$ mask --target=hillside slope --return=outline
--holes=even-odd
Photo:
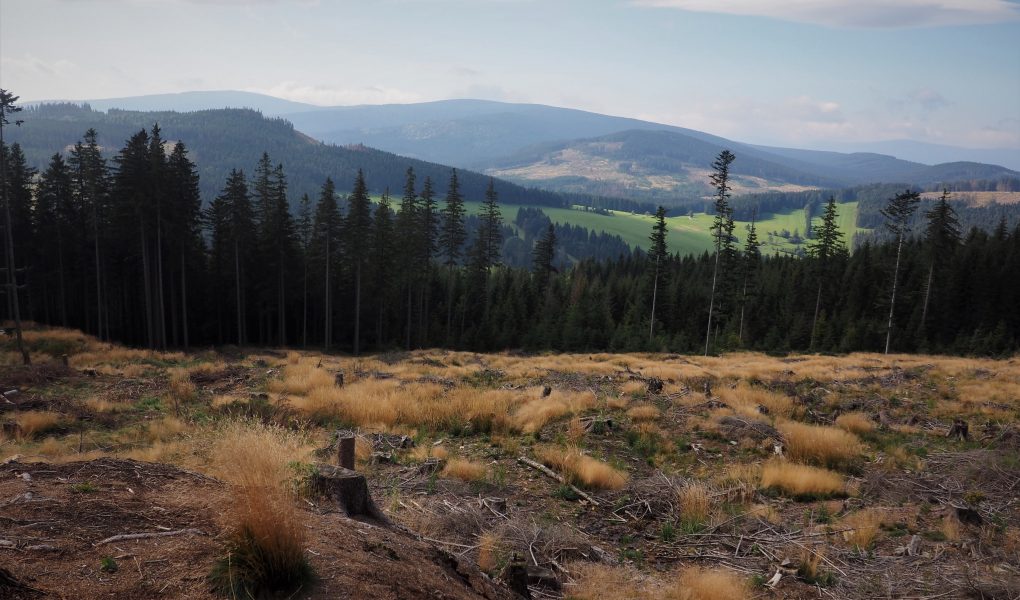
[[[414,167],[420,185],[426,176],[431,177],[439,190],[444,190],[450,175],[450,167],[395,155],[363,146],[343,147],[319,142],[298,131],[284,119],[265,117],[256,111],[244,109],[223,109],[183,113],[110,110],[106,113],[68,104],[42,106],[22,113],[24,125],[5,131],[8,143],[20,143],[31,166],[43,169],[53,153],[69,151],[88,128],[95,128],[107,158],[112,158],[130,135],[158,123],[166,140],[184,142],[199,171],[203,198],[208,201],[218,193],[231,169],[252,170],[264,151],[269,153],[273,161],[283,163],[289,181],[291,202],[296,202],[304,192],[314,198],[326,177],[332,177],[340,191],[349,189],[359,168],[363,169],[370,188],[381,193],[387,187],[397,195],[403,184],[407,167]],[[497,182],[501,201],[533,204],[562,205],[569,201],[558,194],[529,189],[506,182]],[[459,178],[463,194],[469,198],[482,198],[490,176],[460,170]]]

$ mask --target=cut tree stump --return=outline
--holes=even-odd
[[[352,470],[321,463],[316,463],[315,470],[309,480],[309,487],[313,494],[332,499],[338,503],[348,516],[353,518],[362,517],[388,525],[388,521],[372,500],[365,477]]]
[[[356,439],[353,435],[338,437],[337,443],[338,453],[338,463],[340,467],[354,471],[355,469],[355,443]]]
[[[951,428],[947,434],[947,438],[953,438],[955,437],[962,441],[968,440],[969,434],[969,427],[967,422],[962,419],[955,419]]]

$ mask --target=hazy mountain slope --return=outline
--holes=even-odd
[[[671,205],[684,204],[710,192],[711,164],[720,151],[728,147],[738,156],[732,166],[734,193],[741,194],[769,191],[795,191],[812,187],[840,187],[875,182],[925,185],[937,182],[976,179],[988,179],[1017,174],[1001,167],[974,163],[951,163],[929,166],[874,154],[848,154],[790,149],[776,149],[772,153],[763,148],[729,143],[713,143],[675,132],[633,130],[582,140],[542,144],[523,150],[508,158],[491,163],[487,172],[522,183],[560,191],[627,196]]]
[[[282,162],[288,178],[293,203],[304,193],[314,196],[327,176],[333,178],[340,190],[349,189],[358,168],[363,168],[372,193],[381,193],[386,187],[399,196],[407,167],[414,167],[420,182],[429,175],[439,190],[445,190],[451,167],[403,157],[366,147],[343,147],[320,143],[297,131],[286,120],[266,117],[252,110],[233,109],[200,111],[189,113],[118,111],[98,112],[71,105],[46,105],[20,114],[25,122],[20,128],[4,129],[8,142],[21,144],[30,163],[39,168],[45,167],[52,153],[69,150],[88,128],[96,128],[107,158],[112,158],[129,136],[158,122],[165,140],[184,141],[200,172],[203,197],[208,200],[218,193],[231,168],[240,168],[250,173],[264,150],[268,152],[274,162]],[[502,201],[523,204],[561,205],[570,201],[554,193],[528,189],[506,182],[498,182],[497,189]],[[459,174],[463,193],[470,199],[482,199],[489,177],[485,175],[462,170]]]
[[[224,91],[197,91],[115,98],[80,100],[74,101],[88,103],[93,109],[105,111],[111,109],[142,111],[166,111],[187,112],[227,108],[249,108],[271,116],[277,116],[297,112],[305,112],[317,109],[314,105],[291,101],[257,93],[229,90]],[[27,106],[55,101],[27,102]]]

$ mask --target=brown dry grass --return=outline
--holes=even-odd
[[[842,493],[844,489],[844,479],[840,474],[826,469],[797,464],[774,458],[763,465],[760,486],[765,489],[774,488],[796,496],[807,495],[830,495]]]
[[[843,532],[843,539],[848,545],[861,551],[868,550],[878,535],[885,516],[885,512],[877,508],[870,508],[857,511],[840,519],[839,524],[841,528],[850,530]]]
[[[858,412],[844,413],[835,419],[835,425],[840,428],[855,434],[861,434],[873,431],[876,427],[875,423],[867,414]]]
[[[596,406],[596,400],[592,392],[579,392],[555,390],[546,398],[532,398],[522,405],[512,416],[511,423],[513,428],[524,433],[534,433],[549,423],[562,417],[579,413]]]
[[[535,452],[541,462],[564,473],[567,478],[577,484],[590,488],[615,490],[624,487],[628,479],[627,473],[616,469],[607,464],[582,453],[580,449],[574,448],[566,449],[549,446],[536,448]]]
[[[649,421],[658,419],[661,414],[660,410],[655,406],[648,404],[640,404],[629,409],[626,414],[634,421]]]
[[[63,417],[60,413],[49,411],[27,411],[18,413],[14,417],[14,422],[18,425],[16,434],[17,438],[23,440],[29,440],[41,434],[54,429],[61,425]]]
[[[708,521],[712,507],[712,503],[708,487],[703,483],[693,480],[678,491],[678,500],[682,521],[692,524],[703,524]]]
[[[486,472],[486,466],[479,462],[466,459],[455,458],[448,461],[441,474],[446,477],[459,479],[466,482],[479,481],[485,478]]]
[[[748,581],[731,571],[719,568],[687,567],[681,571],[679,576],[674,585],[669,587],[662,597],[671,600],[743,600],[750,597]]]
[[[844,467],[853,463],[863,451],[863,447],[859,439],[853,434],[838,428],[825,426],[811,425],[794,421],[785,421],[777,424],[777,429],[783,434],[786,444],[786,451],[789,457],[794,460],[830,467]]]
[[[719,399],[730,406],[737,414],[753,417],[760,417],[763,411],[758,408],[763,407],[769,416],[793,417],[800,409],[794,405],[794,399],[783,394],[752,386],[743,383],[734,388],[722,388],[718,390]]]

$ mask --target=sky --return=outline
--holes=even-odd
[[[0,0],[0,85],[27,100],[92,99],[196,90],[247,90],[319,105],[403,103],[454,98],[473,98],[550,104],[683,126],[750,143],[810,147],[846,143],[905,139],[975,148],[1020,148],[1020,0]]]

